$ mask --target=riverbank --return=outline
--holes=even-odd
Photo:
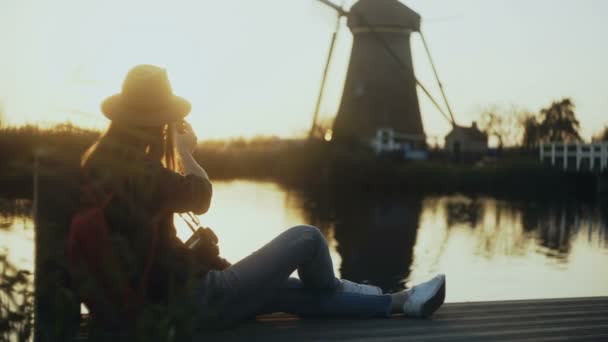
[[[370,151],[362,149],[348,149],[319,141],[307,142],[287,142],[262,145],[258,144],[244,145],[239,148],[227,148],[223,150],[202,144],[194,155],[214,179],[238,179],[269,180],[306,191],[325,191],[329,188],[343,191],[368,192],[404,192],[424,194],[477,194],[513,198],[579,197],[592,197],[596,195],[598,177],[590,173],[575,173],[567,172],[541,164],[534,153],[519,151],[511,151],[491,161],[475,163],[454,163],[437,151],[431,152],[432,158],[426,161],[406,161],[388,157],[380,159]]]
[[[409,162],[390,158],[379,158],[369,151],[363,149],[343,148],[322,141],[282,140],[275,138],[260,138],[252,140],[208,141],[200,143],[194,156],[205,168],[213,180],[243,179],[272,181],[285,185],[310,191],[322,191],[328,188],[348,189],[358,191],[394,191],[427,194],[449,194],[453,193],[480,194],[503,197],[513,197],[594,196],[596,191],[596,177],[591,174],[575,174],[544,166],[532,155],[512,153],[488,163],[466,164],[452,163],[438,155],[428,161]],[[50,130],[43,130],[33,127],[0,130],[0,154],[1,158],[0,187],[2,195],[12,197],[31,198],[34,156],[39,149],[54,150],[68,162],[75,166],[84,150],[93,143],[100,133],[63,124]]]

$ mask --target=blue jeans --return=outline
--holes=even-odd
[[[223,322],[232,323],[266,313],[283,312],[304,316],[324,316],[364,318],[373,317],[386,317],[390,314],[391,295],[366,295],[342,292],[340,282],[335,276],[326,240],[316,227],[302,225],[288,229],[257,251],[223,271],[210,271],[203,281],[202,293],[203,299],[203,311],[211,309]],[[296,270],[300,279],[289,276]]]

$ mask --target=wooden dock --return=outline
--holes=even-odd
[[[458,303],[445,304],[432,318],[427,320],[398,317],[387,319],[360,320],[324,319],[299,319],[293,316],[283,315],[260,316],[255,322],[246,323],[232,330],[222,332],[200,338],[201,341],[217,340],[226,341],[329,341],[333,340],[356,341],[533,341],[537,342],[560,341],[608,341],[608,297],[591,297],[583,298],[534,300]]]
[[[293,316],[281,315],[264,316],[230,330],[201,336],[194,341],[329,341],[333,340],[364,341],[532,341],[540,342],[557,341],[608,341],[608,297],[461,303],[446,304],[430,319],[426,320],[397,317],[386,319],[363,320],[331,319],[299,319]],[[77,336],[77,340],[87,340],[86,331],[81,331],[80,304],[65,290],[70,288],[69,275],[61,265],[65,265],[64,249],[56,246],[64,246],[72,210],[77,207],[78,184],[71,181],[77,178],[78,160],[65,167],[58,164],[62,159],[48,156],[40,159],[40,176],[37,200],[44,206],[36,204],[36,217],[35,342],[68,341]],[[126,340],[117,336],[113,341]]]

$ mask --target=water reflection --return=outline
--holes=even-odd
[[[329,231],[333,230],[338,252],[343,260],[339,269],[343,277],[358,281],[367,281],[381,286],[386,290],[395,290],[427,279],[437,272],[449,273],[451,289],[447,297],[451,301],[581,296],[608,294],[608,274],[593,272],[594,266],[608,262],[607,212],[599,203],[502,201],[487,197],[441,196],[421,197],[391,194],[365,195],[340,192],[308,195],[303,195],[305,214],[309,220]]]
[[[524,216],[522,220],[525,229],[537,232],[537,237],[539,249],[552,256],[564,260],[569,257],[571,250],[573,238],[580,233],[586,234],[591,238],[589,242],[593,241],[593,235],[598,234],[597,242],[603,242],[606,247],[606,219],[605,212],[602,214],[601,208],[583,204],[575,206],[570,203],[557,203],[548,208],[537,206],[524,210]]]
[[[503,201],[485,197],[455,196],[416,196],[404,194],[370,194],[324,190],[319,193],[302,192],[283,188],[272,183],[239,181],[215,183],[212,207],[209,213],[201,217],[203,224],[213,227],[220,237],[223,254],[232,262],[243,258],[292,225],[307,223],[319,226],[328,239],[336,273],[345,278],[377,284],[388,290],[396,290],[425,280],[437,272],[448,273],[449,282],[448,301],[489,300],[608,295],[608,272],[601,272],[608,263],[608,211],[604,203],[561,201],[563,202]],[[31,205],[28,201],[0,200],[0,253],[8,251],[10,260],[18,267],[32,270],[34,226],[30,215]],[[180,236],[185,239],[190,233],[185,225],[176,220]]]
[[[22,199],[18,199],[12,200],[0,198],[0,229],[4,228],[8,228],[14,220],[26,218],[31,216],[32,204],[30,200]]]
[[[34,231],[34,225],[31,216],[31,201],[22,199],[10,200],[0,198],[0,255],[7,255],[7,260],[13,265],[20,269],[33,271],[33,267],[34,255],[33,251]]]
[[[369,282],[391,291],[403,289],[403,280],[408,278],[413,258],[413,250],[416,239],[422,207],[422,198],[398,196],[372,197],[349,193],[334,193],[325,198],[332,199],[322,205],[312,206],[308,205],[306,213],[310,221],[323,228],[328,227],[333,228],[333,236],[336,241],[337,250],[341,257],[342,262],[339,268],[342,277],[359,282]]]

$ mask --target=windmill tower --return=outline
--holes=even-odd
[[[362,141],[374,144],[383,138],[383,133],[390,132],[391,139],[397,138],[401,143],[415,149],[424,149],[426,139],[423,127],[417,93],[417,85],[426,94],[441,113],[454,126],[454,118],[444,93],[424,38],[420,30],[421,19],[420,15],[397,0],[360,0],[347,11],[327,0],[318,0],[337,11],[339,17],[345,16],[348,20],[347,24],[353,35],[353,45],[341,102],[333,127],[333,141]],[[410,45],[410,37],[412,33],[420,33],[450,116],[448,117],[437,102],[415,76]],[[338,20],[332,40],[313,123],[314,130],[318,109],[321,99],[328,67],[339,26]]]
[[[396,0],[360,0],[351,9],[348,18],[348,25],[353,35],[353,46],[341,103],[334,125],[333,134],[336,140],[345,139],[371,140],[375,138],[378,130],[389,128],[400,134],[407,135],[413,143],[424,145],[425,137],[420,112],[410,46],[410,33],[420,31],[420,16],[415,12]],[[406,66],[401,71],[395,56]]]

